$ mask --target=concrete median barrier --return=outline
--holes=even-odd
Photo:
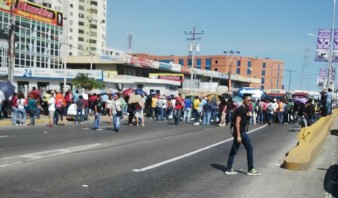
[[[298,141],[297,145],[293,148],[287,153],[283,163],[282,168],[293,170],[306,170],[309,168],[316,156],[320,151],[325,142],[326,138],[330,131],[330,127],[335,120],[335,119],[338,114],[338,110],[334,110],[332,114],[328,116],[320,118],[319,120],[312,125],[308,127],[302,128],[297,137]]]

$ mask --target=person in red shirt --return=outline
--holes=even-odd
[[[176,100],[174,109],[174,113],[173,116],[174,114],[175,125],[178,125],[179,123],[180,118],[181,120],[183,105],[182,101],[179,97],[175,97],[177,98],[174,100]]]

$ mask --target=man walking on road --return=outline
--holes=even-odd
[[[247,117],[251,116],[251,112],[249,110],[249,106],[251,102],[251,96],[249,96],[245,95],[244,97],[243,95],[243,104],[236,109],[234,119],[235,119],[233,136],[234,136],[233,144],[230,152],[227,164],[227,168],[225,172],[225,174],[232,175],[237,174],[237,173],[232,167],[234,160],[234,158],[242,142],[247,152],[248,173],[246,174],[251,175],[261,175],[258,171],[254,169],[253,160],[253,150],[250,139],[247,133],[247,129],[248,121]]]

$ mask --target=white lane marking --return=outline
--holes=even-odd
[[[7,167],[26,162],[42,159],[44,158],[57,156],[72,153],[78,151],[86,150],[103,145],[100,143],[95,143],[97,144],[93,144],[80,146],[66,148],[53,150],[44,151],[40,152],[27,154],[16,156],[10,157],[0,158],[0,168],[2,168]]]
[[[7,135],[3,135],[5,136],[0,136],[0,138],[8,138],[10,136]]]
[[[140,169],[133,169],[133,172],[142,172],[159,167],[170,163],[176,161],[193,155],[203,151],[222,144],[233,140],[233,138],[230,138],[223,141],[213,144],[197,150],[193,151],[189,153],[184,154],[174,158],[172,158],[168,160],[151,165]],[[248,132],[246,133],[252,133],[261,129],[267,126],[268,125],[264,125],[260,127],[259,127]]]

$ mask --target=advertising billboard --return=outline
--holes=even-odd
[[[30,2],[21,0],[17,0],[15,4],[14,13],[16,16],[20,16],[34,20],[40,21],[46,23],[55,25],[63,27],[63,15],[62,13],[40,5]],[[10,12],[10,11],[12,0],[5,0],[0,1],[0,10],[2,10],[6,12]]]
[[[21,0],[16,2],[16,4],[14,12],[16,15],[21,16],[35,20],[41,21],[47,23],[59,26],[63,26],[63,14],[60,12],[44,7],[40,5],[29,2],[26,2]]]

